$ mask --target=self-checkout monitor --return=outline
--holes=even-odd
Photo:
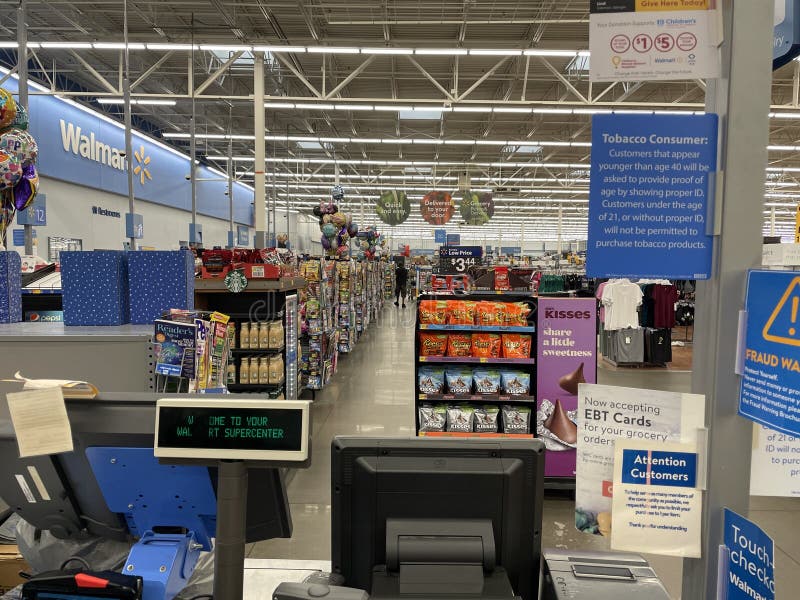
[[[223,398],[161,398],[157,402],[154,453],[157,458],[215,460],[239,460],[265,462],[303,462],[309,458],[309,401]]]

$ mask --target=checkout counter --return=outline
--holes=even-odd
[[[214,547],[213,600],[255,599],[274,589],[275,600],[366,600],[368,592],[375,600],[440,600],[468,597],[483,600],[617,598],[667,599],[666,591],[641,557],[629,555],[585,556],[580,553],[544,553],[545,573],[540,582],[544,447],[540,440],[460,440],[335,438],[332,448],[332,562],[244,560],[245,543],[291,535],[291,519],[281,467],[309,466],[309,402],[278,401],[242,396],[160,396],[141,394],[104,394],[93,400],[66,400],[75,451],[63,454],[20,458],[11,422],[0,419],[0,496],[30,524],[63,540],[98,538],[135,540],[120,572],[131,582],[124,596],[97,582],[116,580],[117,575],[70,570],[52,573],[25,583],[25,600],[89,600],[96,596],[118,600],[170,600],[181,595],[203,553]],[[315,574],[321,568],[349,588],[315,584],[287,585]]]

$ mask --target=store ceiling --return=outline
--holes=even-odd
[[[267,128],[268,173],[268,196],[277,198],[278,206],[308,211],[334,182],[337,165],[349,198],[348,210],[372,215],[371,204],[383,189],[406,189],[413,202],[431,188],[457,190],[459,173],[468,172],[473,188],[494,189],[498,215],[486,232],[502,230],[507,236],[554,237],[558,211],[562,212],[566,237],[585,237],[591,112],[602,110],[702,110],[705,94],[703,81],[590,85],[588,78],[588,0],[225,0],[128,1],[129,42],[140,45],[130,52],[130,78],[135,99],[175,100],[175,106],[137,104],[133,109],[142,126],[178,147],[188,149],[192,78],[199,154],[225,170],[231,134],[237,177],[252,181],[253,156],[252,46],[301,46],[304,50],[266,53]],[[34,48],[30,76],[49,87],[118,117],[120,106],[97,104],[99,98],[119,97],[121,50],[95,45],[123,41],[124,1],[85,0],[36,2],[28,0],[28,38],[33,42],[94,43],[90,48]],[[793,63],[774,73],[770,142],[771,149],[764,223],[775,207],[779,231],[791,233],[800,185],[800,107],[798,103],[799,63]],[[0,2],[0,43],[15,40],[17,0]],[[376,48],[465,52],[469,54],[374,54]],[[551,51],[556,56],[486,54],[480,50]],[[195,44],[197,50],[165,49],[170,44]],[[4,61],[13,66],[16,54],[9,48]],[[319,47],[340,48],[336,53],[319,53]],[[421,223],[413,222],[406,228],[417,233]]]

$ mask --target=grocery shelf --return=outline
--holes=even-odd
[[[535,397],[528,395],[490,394],[466,394],[462,395],[456,394],[426,394],[420,393],[417,398],[422,401],[444,402],[457,401],[467,402],[510,403],[531,403],[535,402]]]
[[[277,280],[255,279],[250,279],[244,292],[275,291],[288,291],[305,287],[306,282],[303,278],[297,277],[285,277]],[[225,285],[223,279],[216,278],[214,279],[197,279],[194,283],[195,291],[205,293],[231,293]]]
[[[476,364],[523,364],[530,365],[535,364],[535,358],[496,358],[474,357],[419,356],[417,360],[421,363],[453,363]]]
[[[251,355],[255,354],[260,355],[265,355],[278,354],[283,352],[284,347],[276,349],[258,348],[238,348],[230,349],[230,352],[234,355]]]
[[[227,386],[229,393],[244,393],[253,392],[276,391],[282,390],[284,386],[284,383],[276,384],[240,384],[228,384]]]
[[[419,330],[424,331],[455,331],[478,332],[523,333],[535,333],[536,329],[534,326],[487,326],[471,325],[419,324]]]
[[[491,433],[478,433],[456,432],[418,432],[418,436],[423,437],[448,437],[471,438],[515,438],[530,439],[534,438],[534,434]]]

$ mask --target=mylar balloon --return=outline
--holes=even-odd
[[[16,210],[20,211],[26,209],[34,200],[38,191],[39,179],[34,165],[30,164],[22,168],[22,176],[18,183],[13,188],[13,203]]]
[[[338,212],[332,215],[332,220],[333,224],[340,228],[346,226],[347,218],[345,214],[340,212]]]
[[[26,132],[11,129],[0,134],[0,152],[11,157],[14,162],[22,163],[24,159],[23,154],[23,148],[25,147],[27,140],[23,139],[23,135],[30,137]]]
[[[17,104],[16,107],[16,115],[11,127],[18,129],[23,131],[28,129],[29,121],[28,113],[24,106]]]
[[[331,190],[331,195],[334,201],[341,201],[344,197],[344,190],[342,186],[337,184]]]
[[[26,131],[17,131],[16,133],[22,141],[21,153],[23,165],[32,164],[38,162],[38,144],[32,135]]]
[[[328,237],[324,236],[321,237],[321,241],[322,247],[326,250],[330,250],[332,246],[332,242],[331,241]]]
[[[4,153],[0,152],[0,189],[12,188],[18,183],[22,176],[22,165],[18,162],[16,162],[15,158]]]
[[[0,87],[0,129],[4,129],[11,126],[15,121],[17,113],[17,105],[12,95],[6,90]]]
[[[337,228],[331,223],[326,223],[322,228],[323,235],[327,238],[332,238],[336,236],[337,232]]]
[[[358,235],[359,229],[357,223],[353,222],[351,222],[348,226],[348,234],[353,238],[354,238]]]

